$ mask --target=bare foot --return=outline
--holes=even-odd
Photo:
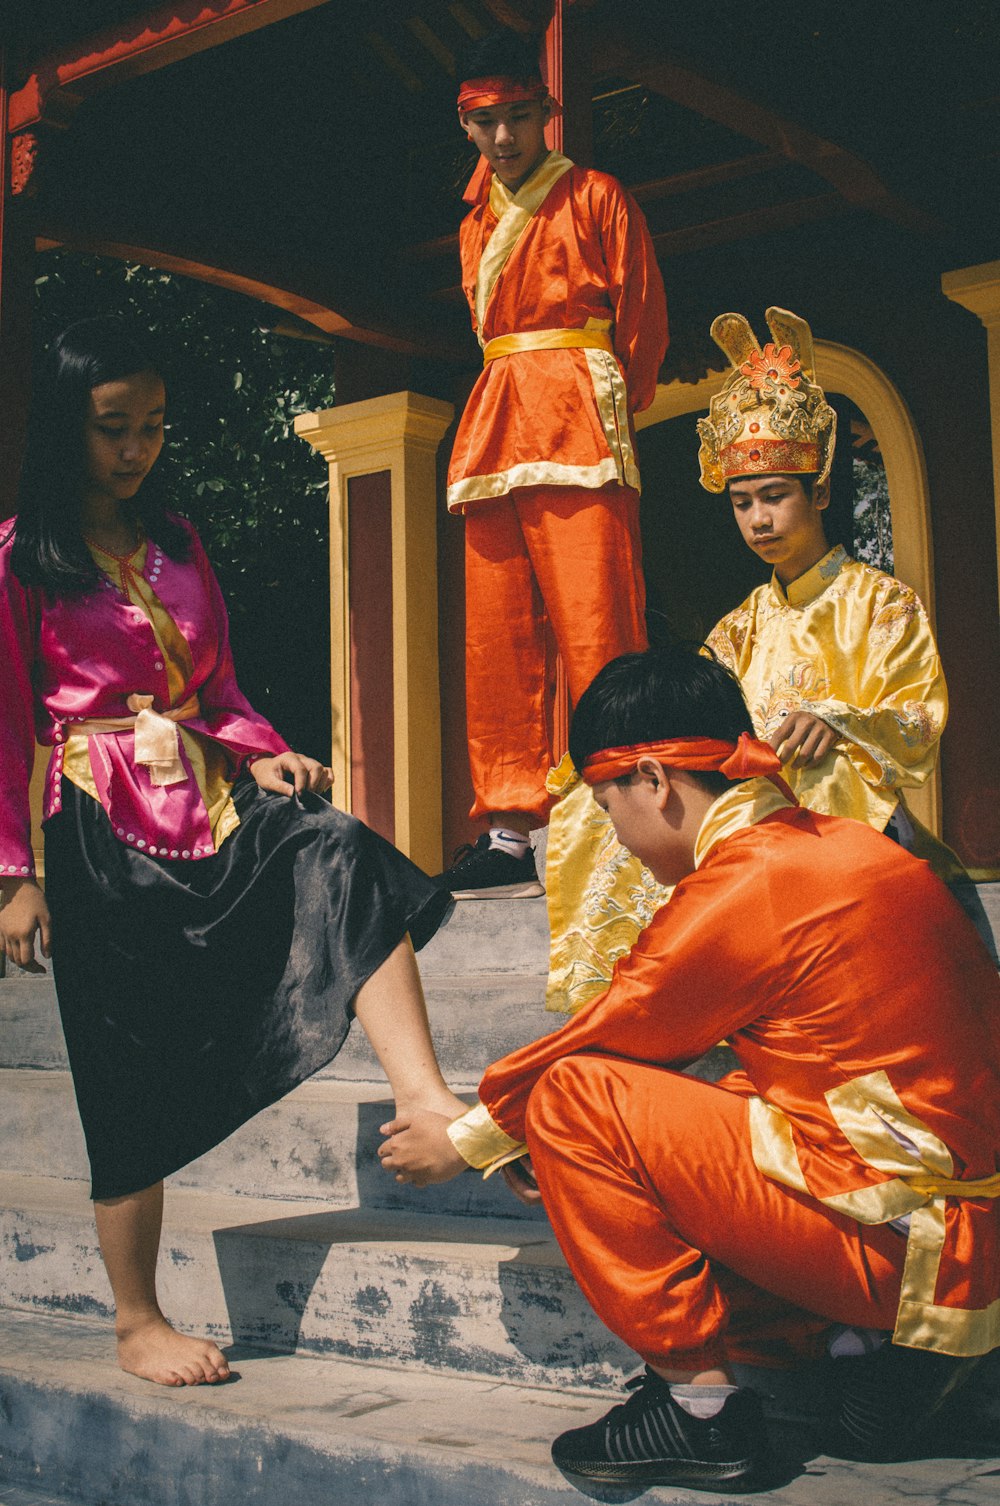
[[[209,1340],[179,1334],[164,1318],[158,1317],[118,1334],[118,1357],[121,1368],[144,1379],[166,1386],[190,1386],[227,1380],[230,1375],[229,1365],[219,1348]]]

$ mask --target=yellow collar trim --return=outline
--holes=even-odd
[[[804,574],[789,584],[787,588],[783,587],[776,574],[772,574],[771,589],[782,606],[800,607],[806,605],[823,593],[837,576],[850,557],[841,545],[837,545]]]
[[[490,192],[490,205],[499,222],[482,255],[477,275],[476,296],[476,323],[480,344],[484,346],[483,328],[487,307],[502,271],[531,219],[560,178],[573,166],[573,161],[552,150],[514,196],[509,193],[494,175]]]
[[[694,852],[695,868],[700,867],[705,858],[718,842],[752,826],[778,810],[794,808],[792,803],[766,778],[758,777],[735,783],[714,802],[707,812],[697,835]]]

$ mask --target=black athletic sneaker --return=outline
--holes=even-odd
[[[596,1480],[649,1486],[673,1484],[709,1488],[719,1485],[744,1486],[760,1481],[767,1456],[766,1432],[759,1396],[745,1388],[731,1394],[716,1417],[695,1419],[673,1400],[667,1383],[648,1368],[626,1384],[634,1395],[593,1424],[563,1433],[552,1445],[552,1460],[561,1470]]]
[[[541,895],[545,892],[538,879],[532,850],[529,846],[523,858],[515,858],[500,848],[490,846],[490,833],[483,833],[474,846],[459,849],[454,865],[433,879],[436,886],[450,891],[455,899],[527,898]]]
[[[837,1420],[834,1435],[828,1442],[828,1451],[837,1455],[866,1461],[889,1462],[917,1452],[926,1441],[926,1426],[930,1418],[967,1378],[978,1361],[974,1358],[959,1358],[930,1351],[910,1348],[888,1342],[874,1353],[854,1358],[833,1360],[830,1367],[837,1406]]]

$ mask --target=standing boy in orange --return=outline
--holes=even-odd
[[[667,342],[665,294],[648,229],[639,208],[611,176],[578,167],[545,145],[544,132],[555,106],[540,76],[534,43],[507,33],[481,42],[466,63],[458,101],[461,124],[483,156],[465,197],[474,205],[459,232],[463,282],[485,363],[458,428],[449,472],[448,507],[466,515],[467,727],[475,799],[470,815],[490,820],[471,856],[441,876],[441,883],[462,897],[540,894],[527,833],[545,823],[551,802],[544,785],[553,756],[546,724],[545,619],[551,622],[574,704],[595,674],[614,656],[646,647],[633,413],[650,405]]]

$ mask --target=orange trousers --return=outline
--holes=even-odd
[[[544,782],[554,757],[547,725],[545,623],[548,617],[566,670],[570,697],[574,704],[601,668],[617,655],[646,648],[644,579],[642,574],[638,494],[631,489],[613,485],[597,490],[566,487],[525,487],[466,514],[466,686],[468,745],[475,800],[470,814],[475,817],[495,812],[523,812],[543,823],[551,804]]]
[[[822,1351],[821,1333],[832,1323],[893,1329],[907,1241],[889,1226],[863,1226],[760,1174],[751,1158],[746,1096],[666,1069],[611,1058],[583,1055],[559,1060],[539,1080],[528,1104],[527,1139],[537,1180],[557,1238],[584,1294],[604,1323],[647,1362],[695,1371],[734,1361],[762,1365],[792,1364]]]

